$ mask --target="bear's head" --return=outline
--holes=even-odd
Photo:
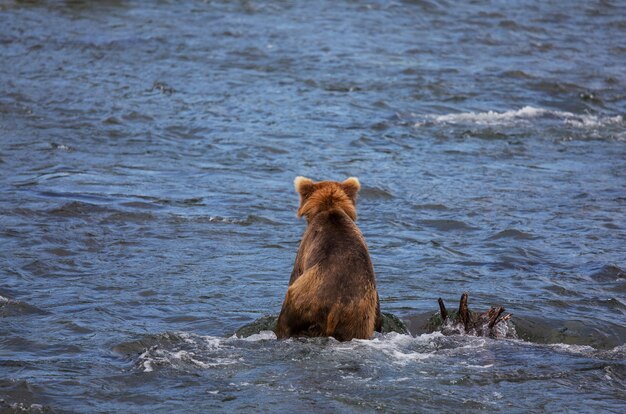
[[[309,221],[318,214],[323,211],[340,210],[346,213],[352,220],[356,220],[356,201],[358,192],[360,189],[360,183],[357,178],[351,177],[342,182],[328,181],[315,182],[308,178],[299,176],[294,181],[295,189],[300,195],[300,206],[297,213],[297,217],[304,217]]]

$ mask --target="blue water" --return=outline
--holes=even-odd
[[[620,1],[569,2],[535,1],[215,2],[7,1],[0,5],[0,412],[288,412],[623,412],[626,407],[626,53],[626,5]],[[230,337],[237,328],[280,309],[304,224],[295,217],[298,201],[292,182],[295,175],[338,180],[357,175],[363,185],[358,204],[358,223],[367,240],[377,276],[382,310],[405,318],[414,335],[380,334],[373,340],[342,343],[326,339],[277,341],[268,331],[247,339]],[[423,321],[436,310],[438,296],[453,304],[464,290],[470,292],[470,305],[478,311],[500,304],[512,313],[517,340],[423,333]]]

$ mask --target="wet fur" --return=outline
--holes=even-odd
[[[307,227],[299,247],[284,303],[277,324],[276,334],[280,339],[295,336],[332,336],[339,340],[364,339],[370,338],[375,330],[380,330],[381,323],[378,296],[373,268],[365,240],[355,223],[356,215],[356,200],[360,185],[356,178],[350,178],[342,183],[327,181],[317,183],[299,176],[294,182],[301,199],[298,215],[307,218]]]

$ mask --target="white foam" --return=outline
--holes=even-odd
[[[145,372],[152,372],[156,366],[164,366],[176,369],[180,369],[184,370],[191,366],[192,367],[206,369],[231,365],[241,362],[241,357],[230,355],[226,355],[232,346],[225,345],[226,339],[208,336],[202,336],[181,332],[177,332],[173,334],[182,340],[182,344],[169,349],[162,348],[158,345],[146,350],[138,356],[137,365]],[[192,349],[181,349],[181,347],[186,348],[192,347]]]
[[[144,372],[153,372],[155,363],[157,365],[168,366],[175,369],[186,369],[189,365],[201,368],[206,369],[237,364],[240,360],[226,357],[209,357],[206,362],[197,358],[194,352],[181,350],[177,351],[173,351],[157,349],[152,349],[139,356],[139,366],[142,367]]]
[[[437,123],[467,123],[490,124],[495,124],[506,123],[516,119],[532,118],[544,115],[549,111],[543,109],[526,106],[519,110],[502,112],[491,111],[485,112],[472,112],[434,116],[433,121]]]
[[[588,355],[595,352],[597,350],[591,346],[585,345],[579,345],[569,344],[558,343],[554,344],[547,345],[556,350],[564,351],[573,354]]]
[[[342,375],[339,377],[343,380],[347,380],[348,381],[366,383],[364,382],[369,382],[374,378],[370,377],[367,377],[363,378],[353,375]]]
[[[592,129],[610,125],[618,125],[624,123],[624,119],[622,115],[604,117],[590,114],[575,114],[571,112],[545,109],[530,106],[526,106],[520,109],[501,112],[496,111],[476,112],[468,112],[440,115],[426,115],[424,120],[419,122],[415,123],[414,127],[419,127],[429,123],[494,125],[509,125],[537,118],[553,118],[558,120],[571,127],[578,128]]]
[[[509,341],[525,347],[532,347],[550,349],[554,351],[566,353],[572,355],[577,355],[589,357],[599,357],[609,359],[621,358],[622,360],[626,355],[626,344],[619,345],[611,349],[601,350],[589,345],[568,344],[560,343],[552,343],[548,344],[542,343],[530,342],[519,339],[507,339],[503,341]]]
[[[565,119],[565,123],[568,125],[579,128],[596,128],[609,125],[615,125],[623,123],[623,117],[620,115],[612,117],[600,117],[593,115],[587,114],[578,116],[574,115],[570,118]]]
[[[45,407],[40,404],[32,404],[28,405],[27,403],[18,403],[13,403],[8,406],[14,411],[9,412],[24,413],[43,413]],[[0,399],[0,402],[4,402],[4,399]]]
[[[300,361],[301,356],[298,350],[300,346],[311,347],[308,341],[295,340],[277,341],[273,331],[263,331],[248,338],[203,336],[181,332],[163,334],[169,340],[161,345],[156,345],[146,350],[137,358],[135,367],[144,372],[150,372],[162,368],[187,371],[196,369],[207,370],[229,366],[245,364],[248,354],[253,358],[257,357],[248,344],[264,341],[276,341],[276,349],[285,351],[293,361]],[[487,347],[491,340],[484,338],[469,337],[462,335],[448,337],[439,332],[416,336],[394,333],[376,335],[373,339],[364,340],[358,339],[346,342],[331,340],[322,344],[316,344],[320,358],[366,360],[375,360],[387,364],[402,366],[413,364],[421,364],[425,361],[460,354],[475,353],[482,348]],[[470,367],[477,369],[487,369],[492,366],[484,364]],[[447,341],[451,341],[450,346],[441,347],[441,340]],[[257,346],[253,348],[265,352]]]
[[[416,337],[415,338],[424,342],[429,342],[436,338],[440,338],[444,337],[443,333],[439,331],[435,331],[435,332],[424,334],[422,334]]]
[[[402,378],[391,379],[390,382],[404,382],[412,380],[412,378],[408,377],[400,377]],[[426,373],[422,372],[420,372],[424,374]]]
[[[232,336],[236,339],[240,339],[244,341],[254,342],[266,340],[276,340],[277,338],[276,334],[272,331],[262,331],[257,334],[254,334],[250,336],[243,338],[237,338],[236,336]]]
[[[407,352],[403,350],[391,350],[390,352],[384,351],[387,355],[394,357],[394,362],[399,365],[405,365],[410,362],[415,361],[419,361],[428,359],[432,358],[435,354],[434,352],[428,352],[424,353],[418,352]]]
[[[464,363],[463,365],[469,368],[478,369],[486,369],[491,368],[495,365],[494,364],[480,365],[476,365]]]
[[[218,216],[210,216],[208,220],[209,222],[216,223],[237,224],[239,224],[245,222],[245,220],[241,220],[224,217]]]
[[[353,352],[359,348],[373,348],[379,353],[388,357],[392,363],[399,365],[406,365],[411,362],[416,362],[432,358],[435,354],[435,350],[430,347],[434,338],[441,336],[441,333],[426,334],[415,337],[410,335],[394,333],[390,333],[368,340],[352,340],[353,347],[348,347],[344,346],[334,348],[337,350]],[[413,349],[416,345],[422,347],[426,346],[425,351],[417,351]]]

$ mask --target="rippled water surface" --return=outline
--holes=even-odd
[[[557,412],[624,412],[626,405],[626,56],[626,6],[621,1],[530,2],[377,1],[373,2],[142,2],[136,1],[0,1],[0,411],[5,412],[272,412]],[[298,200],[291,183],[297,174],[319,179],[361,178],[358,223],[367,239],[377,275],[382,308],[405,319],[414,335],[385,334],[368,341],[337,342],[331,339],[277,341],[271,331],[244,338],[231,337],[237,328],[280,308],[304,223],[294,218]],[[499,303],[512,312],[518,339],[500,340],[423,332],[423,321],[436,310],[439,296],[451,304],[466,290],[477,311]]]

